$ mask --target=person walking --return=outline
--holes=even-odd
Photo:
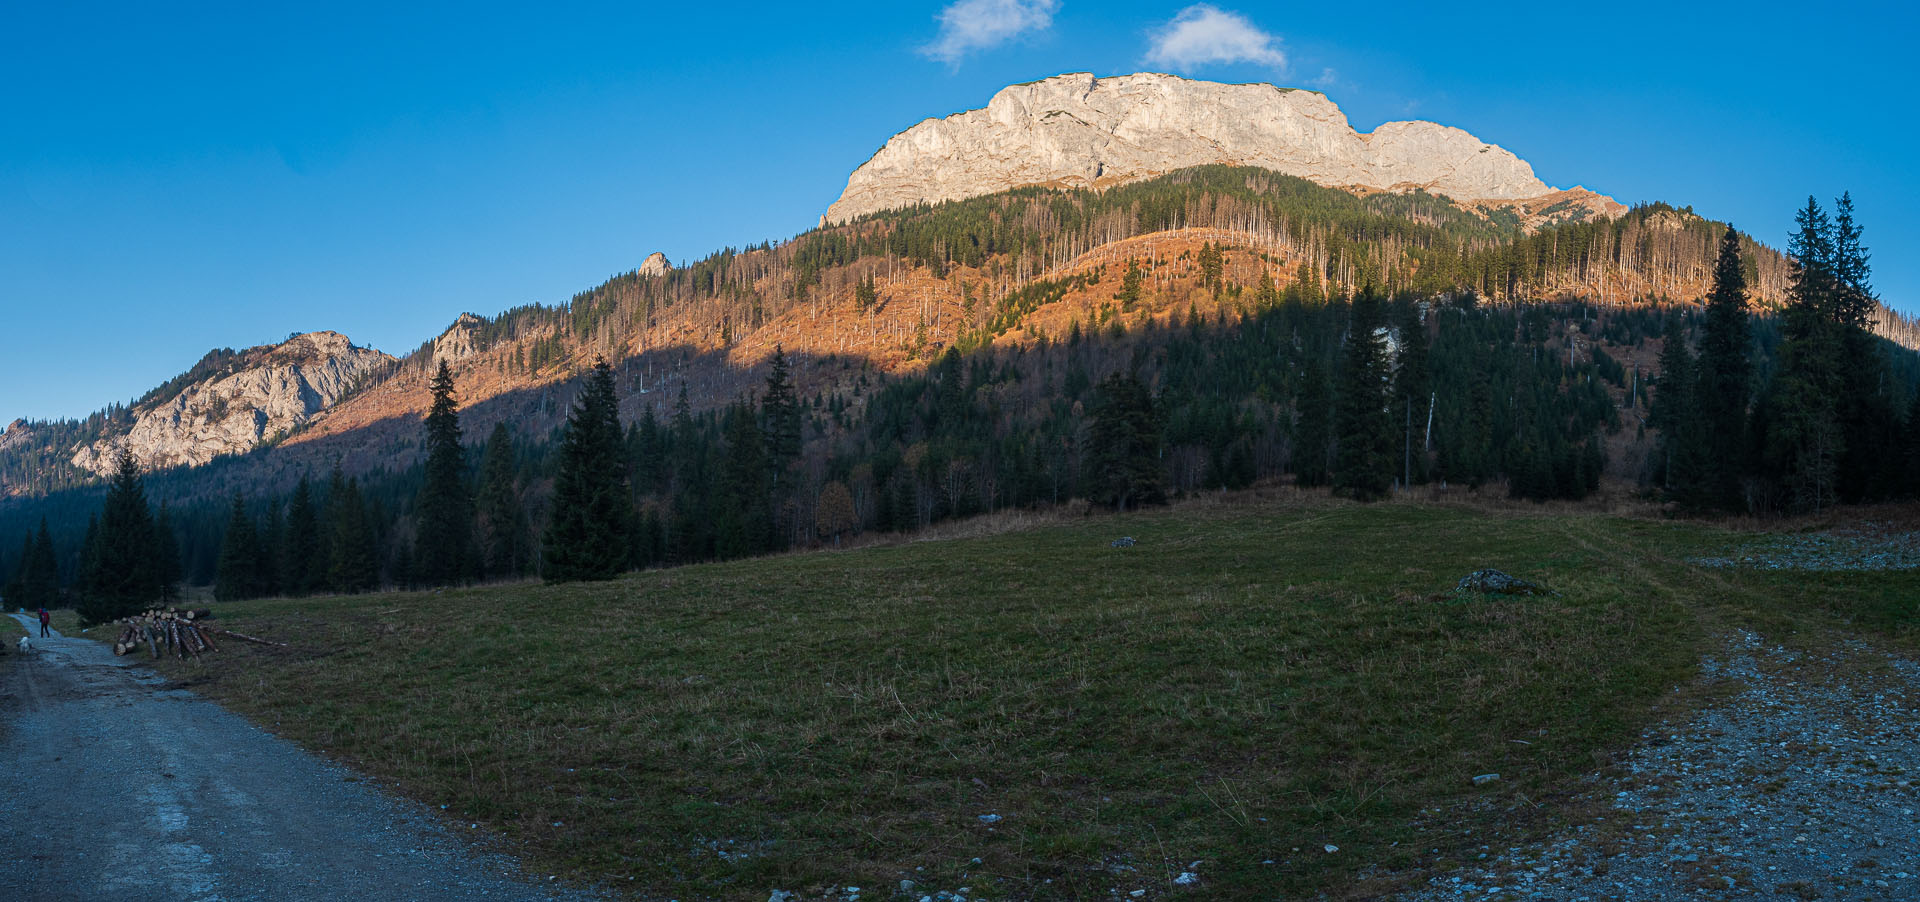
[[[43,606],[39,607],[38,616],[40,627],[40,637],[45,638],[50,638],[50,612]]]

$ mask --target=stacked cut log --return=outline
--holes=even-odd
[[[286,647],[283,643],[273,642],[210,626],[204,622],[212,616],[208,610],[178,610],[170,608],[163,610],[150,610],[141,615],[120,620],[123,630],[114,647],[115,655],[127,655],[145,646],[155,660],[171,653],[184,660],[190,656],[196,659],[203,653],[217,650],[216,635],[269,646]]]

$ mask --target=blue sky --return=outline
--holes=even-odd
[[[331,329],[395,354],[417,347],[465,309],[488,314],[522,303],[561,301],[661,249],[676,262],[810,228],[856,167],[893,133],[923,118],[981,106],[999,86],[1065,72],[1167,71],[1221,81],[1262,81],[1323,89],[1363,131],[1394,119],[1421,118],[1461,127],[1520,154],[1549,185],[1583,184],[1623,200],[1685,203],[1781,246],[1797,204],[1853,191],[1884,299],[1903,311],[1920,312],[1914,165],[1915,15],[1900,5],[1635,4],[1393,5],[965,0],[956,3],[794,4],[445,5],[137,4],[14,4],[0,21],[0,419],[74,416],[135,395],[190,366],[207,348],[268,343],[300,330]]]

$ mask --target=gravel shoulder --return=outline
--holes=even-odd
[[[0,760],[11,764],[10,780],[0,781],[0,898],[45,900],[148,899],[205,900],[383,900],[488,899],[531,900],[599,898],[520,873],[507,856],[483,852],[418,806],[375,790],[353,772],[320,759],[122,658],[97,641],[67,637],[35,640],[36,654],[0,672]]]
[[[1663,900],[1682,898],[1753,898],[1873,900],[1920,899],[1920,720],[1920,665],[1849,640],[1817,653],[1789,650],[1743,630],[1703,664],[1703,677],[1725,697],[1691,714],[1650,729],[1614,772],[1590,777],[1584,816],[1548,840],[1518,847],[1483,849],[1485,859],[1403,895],[1405,902],[1476,899]]]

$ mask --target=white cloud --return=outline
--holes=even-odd
[[[1196,4],[1183,10],[1163,28],[1153,35],[1146,60],[1149,64],[1174,69],[1189,69],[1206,64],[1255,63],[1280,68],[1285,66],[1286,57],[1278,47],[1278,38],[1255,27],[1245,16],[1206,4]]]
[[[924,55],[955,65],[967,53],[1000,45],[1025,32],[1045,30],[1051,26],[1053,15],[1059,5],[1058,0],[957,0],[939,12],[940,32],[933,42],[920,50]]]
[[[1312,87],[1324,90],[1335,87],[1341,84],[1336,70],[1330,67],[1324,67],[1318,76],[1307,79],[1305,83]]]

